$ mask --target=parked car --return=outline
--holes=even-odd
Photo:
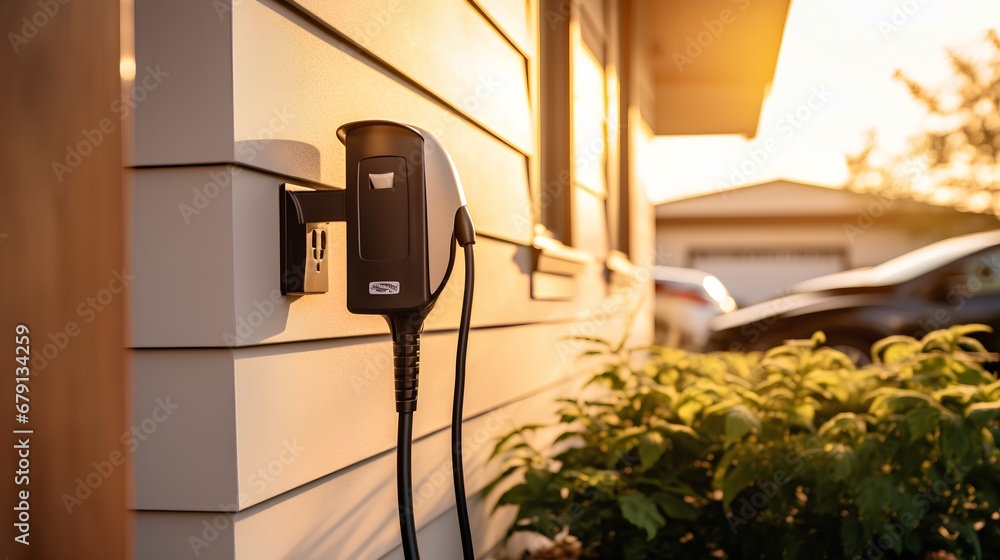
[[[940,241],[869,268],[851,270],[811,279],[793,286],[786,296],[761,303],[716,318],[711,322],[710,350],[759,350],[774,346],[787,339],[807,338],[819,330],[825,331],[828,345],[841,349],[863,364],[870,360],[869,353],[872,344],[883,337],[898,334],[920,337],[931,331],[957,324],[982,323],[992,327],[995,333],[977,336],[990,352],[1000,351],[1000,339],[996,333],[1000,328],[1000,229]]]
[[[736,307],[735,302],[722,282],[716,277],[704,271],[686,268],[655,266],[652,272],[656,294],[654,315],[655,319],[656,339],[659,344],[696,351],[703,350],[708,340],[710,320],[718,315],[733,311]]]

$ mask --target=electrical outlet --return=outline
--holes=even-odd
[[[285,295],[302,295],[328,292],[329,286],[329,274],[332,237],[329,223],[344,220],[344,190],[320,190],[284,183],[280,190],[280,202],[281,292]]]
[[[306,264],[303,277],[304,284],[303,293],[320,293],[328,291],[329,277],[328,270],[328,242],[329,234],[327,230],[328,223],[308,223],[306,226],[307,232],[306,242],[308,246]]]

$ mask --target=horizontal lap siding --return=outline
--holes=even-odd
[[[536,52],[535,39],[533,25],[533,18],[530,13],[533,2],[526,0],[469,0],[485,12],[488,16],[521,51],[526,53],[528,57],[534,57]]]
[[[606,313],[607,288],[603,264],[608,245],[603,200],[579,198],[574,221],[589,232],[579,237],[595,258],[573,282],[577,297],[564,303],[531,300],[533,214],[529,182],[536,133],[529,96],[529,58],[535,55],[533,2],[466,0],[398,2],[240,1],[228,10],[224,1],[141,2],[137,8],[138,68],[159,64],[170,73],[137,109],[132,231],[134,383],[135,422],[141,422],[167,396],[177,408],[136,451],[136,552],[142,558],[394,557],[398,552],[394,481],[395,414],[392,403],[391,347],[382,318],[349,314],[345,304],[344,224],[331,225],[330,290],[325,295],[278,297],[278,184],[288,182],[343,188],[345,153],[334,132],[344,122],[366,119],[393,119],[429,129],[447,146],[459,171],[480,238],[476,246],[477,279],[466,403],[466,436],[493,438],[517,424],[551,419],[553,398],[576,389],[587,364],[574,360],[582,348],[565,337],[581,334],[618,338],[627,313]],[[415,423],[414,472],[422,539],[451,534],[453,498],[447,462],[455,345],[465,268],[459,251],[452,278],[428,320],[423,338],[420,401]],[[483,552],[502,538],[508,517],[490,517],[490,500],[471,499],[478,547]],[[490,444],[473,440],[466,458],[469,494],[477,495],[499,466],[485,462]],[[430,558],[455,553],[451,541],[445,546],[425,545]],[[206,522],[223,528],[206,541]]]
[[[394,447],[395,435],[390,346],[387,336],[254,347],[242,349],[146,350],[136,351],[136,415],[147,415],[158,399],[170,398],[176,409],[136,451],[137,507],[141,509],[196,510],[234,509],[240,493],[245,494],[239,504],[242,509]],[[508,402],[513,402],[579,371],[582,362],[575,360],[582,347],[567,336],[621,332],[623,318],[611,315],[595,323],[540,324],[517,327],[474,330],[470,340],[465,414],[470,417]],[[423,336],[419,411],[414,420],[417,437],[448,427],[454,374],[454,333],[429,333]],[[303,455],[262,488],[257,474],[292,444],[304,446]]]
[[[335,2],[319,0],[298,0],[294,2],[336,32],[345,36],[421,86],[437,95],[457,110],[480,122],[525,153],[533,153],[533,132],[524,57],[492,27],[468,0],[342,0]]]
[[[367,460],[287,492],[267,502],[236,513],[140,511],[137,515],[137,557],[146,560],[188,558],[211,559],[269,560],[273,558],[334,558],[378,559],[398,547],[398,528],[395,506],[395,459],[393,451],[379,453]],[[583,381],[578,377],[465,422],[467,491],[474,496],[470,501],[478,548],[485,552],[502,538],[511,512],[504,512],[498,517],[489,517],[491,503],[476,496],[489,481],[500,472],[500,465],[486,463],[495,437],[516,426],[551,418],[555,398],[577,389]],[[448,462],[449,432],[442,429],[418,440],[414,444],[414,488],[416,515],[421,525],[439,525],[438,519],[454,526],[453,509],[454,499]],[[444,543],[432,543],[421,534],[421,543],[427,558],[447,557],[432,553],[436,549],[453,553],[455,540]],[[208,531],[206,536],[206,523],[215,525],[217,532]],[[305,460],[308,448],[300,456]]]
[[[133,200],[133,345],[140,347],[222,347],[388,333],[386,323],[380,317],[351,315],[346,308],[345,224],[332,224],[329,261],[330,289],[326,294],[284,298],[279,292],[278,185],[286,179],[235,166],[183,166],[136,170]],[[576,280],[580,294],[574,302],[547,302],[530,300],[530,271],[533,259],[530,248],[483,236],[476,245],[477,286],[473,325],[490,326],[567,319],[598,306],[605,293],[598,261]],[[427,322],[427,330],[457,329],[461,303],[464,257],[458,252],[452,276]],[[604,229],[603,218],[592,205],[584,222],[588,229]],[[197,213],[186,213],[182,207],[198,205]]]
[[[273,10],[261,4],[249,3],[235,15],[235,129],[238,162],[332,186],[342,187],[345,174],[345,150],[334,134],[343,123],[369,119],[396,120],[430,130],[449,149],[465,188],[468,204],[479,232],[524,244],[531,243],[531,219],[526,152],[521,152],[447,108],[414,91],[410,85],[345,52],[344,45],[331,44],[322,29],[287,11]],[[478,101],[481,82],[493,75],[494,65],[479,61],[473,66],[454,63],[451,72],[463,71],[475,77],[473,83],[455,82],[462,94]],[[507,102],[511,95],[503,81],[481,101]],[[521,111],[515,107],[500,122],[516,122]],[[433,61],[455,50],[451,48],[434,53]],[[408,20],[401,16],[392,19],[398,27]],[[518,67],[523,86],[525,72],[523,64]],[[285,116],[284,122],[275,121],[275,113]],[[399,29],[391,35],[405,37]],[[261,36],[270,36],[272,40],[260,41]],[[484,32],[496,36],[491,27]]]

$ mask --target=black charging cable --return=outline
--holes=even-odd
[[[397,446],[397,500],[402,546],[405,560],[419,560],[416,532],[412,490],[412,437],[413,413],[416,409],[419,368],[419,344],[420,340],[419,327],[407,328],[407,324],[393,317],[389,320],[393,336],[394,372],[396,407],[398,415]]]
[[[456,214],[455,225],[455,234],[458,244],[464,248],[465,272],[465,281],[456,355],[456,365],[451,437],[453,474],[456,499],[456,509],[459,525],[464,560],[475,560],[474,544],[472,538],[464,479],[463,448],[462,434],[467,353],[470,330],[475,274],[473,247],[476,241],[475,229],[467,207],[462,206]]]
[[[464,558],[466,560],[475,560],[475,556],[469,517],[464,477],[462,430],[463,420],[464,397],[466,370],[466,360],[471,319],[471,310],[474,286],[474,269],[473,242],[464,246],[465,266],[465,283],[456,357],[456,370],[451,433],[452,458],[456,506]]]
[[[393,344],[395,397],[398,416],[397,447],[397,498],[402,548],[405,560],[419,560],[419,554],[414,515],[412,483],[412,425],[417,403],[419,368],[420,333],[425,315],[431,310],[428,306],[414,315],[396,314],[386,316],[392,334]],[[452,421],[452,457],[456,502],[464,560],[475,560],[465,489],[462,450],[462,425],[467,352],[470,329],[474,282],[474,259],[472,246],[476,240],[475,229],[467,207],[461,206],[455,216],[455,240],[464,248],[465,262],[465,282],[456,359],[456,371]]]

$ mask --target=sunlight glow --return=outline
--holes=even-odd
[[[134,59],[130,57],[124,57],[120,59],[120,76],[123,81],[130,81],[134,79],[136,72],[136,63]]]
[[[649,148],[648,161],[642,162],[651,200],[657,203],[781,178],[826,186],[839,186],[848,178],[844,156],[861,150],[867,130],[876,129],[881,146],[893,153],[905,151],[907,138],[925,126],[925,112],[892,75],[897,68],[924,84],[939,84],[951,76],[945,48],[974,46],[988,28],[1000,25],[1000,2],[985,0],[955,0],[948,2],[933,2],[850,0],[793,0],[770,94],[763,105],[756,139],[729,136],[683,136],[655,138]],[[933,194],[935,200],[952,197],[951,193]]]
[[[728,291],[719,279],[715,276],[709,275],[704,278],[702,284],[709,296],[719,304],[721,309],[725,314],[736,309],[735,299],[730,296]]]

